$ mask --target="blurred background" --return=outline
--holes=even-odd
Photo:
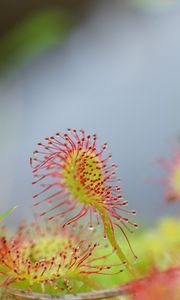
[[[153,182],[166,174],[157,163],[159,157],[170,157],[176,139],[180,132],[180,87],[179,83],[180,73],[180,1],[171,0],[101,0],[97,1],[89,0],[25,0],[0,0],[0,134],[1,138],[0,157],[1,173],[0,205],[2,213],[16,204],[18,208],[8,220],[12,227],[23,219],[31,219],[32,196],[36,190],[31,184],[32,179],[29,158],[36,147],[36,143],[58,131],[63,131],[70,127],[79,129],[83,128],[89,133],[98,133],[100,146],[106,140],[109,144],[109,149],[113,156],[113,161],[119,165],[118,174],[122,179],[121,183],[125,197],[129,202],[129,206],[138,211],[137,221],[150,224],[161,216],[178,214],[178,204],[163,208],[164,186]]]

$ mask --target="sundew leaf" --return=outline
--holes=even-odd
[[[93,230],[96,225],[102,223],[104,231],[104,238],[108,240],[122,263],[126,263],[126,267],[133,276],[135,276],[130,265],[129,260],[123,252],[115,234],[115,229],[118,229],[122,236],[124,236],[134,260],[137,258],[129,242],[126,232],[133,232],[133,229],[138,227],[138,224],[131,221],[128,216],[135,216],[137,211],[126,209],[128,202],[123,200],[119,183],[120,179],[116,175],[116,171],[117,165],[110,162],[112,155],[106,153],[107,143],[105,143],[99,148],[97,145],[97,134],[87,135],[83,129],[79,130],[68,128],[67,132],[63,133],[57,132],[54,136],[46,137],[43,143],[38,143],[38,150],[33,151],[33,155],[30,159],[34,180],[33,185],[41,183],[42,190],[32,197],[39,200],[33,205],[37,207],[37,216],[41,217],[48,216],[49,221],[57,217],[62,217],[66,220],[62,227],[78,222],[82,218],[89,215],[89,229]],[[50,208],[45,206],[49,202],[53,204]],[[43,207],[43,211],[39,212],[38,206]],[[63,208],[60,212],[58,208]],[[55,179],[54,183],[51,179]]]

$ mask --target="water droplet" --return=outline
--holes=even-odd
[[[89,230],[94,230],[94,227],[91,225],[89,225]]]

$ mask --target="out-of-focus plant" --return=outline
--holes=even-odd
[[[16,26],[3,38],[1,38],[0,57],[0,69],[1,69],[8,65],[16,62],[21,60],[24,61],[27,57],[31,57],[37,55],[45,48],[49,48],[62,42],[63,42],[70,29],[73,22],[72,16],[69,12],[65,10],[55,9],[51,9],[38,12],[24,19],[21,23]]]
[[[165,218],[158,222],[158,223],[154,228],[146,229],[142,230],[131,237],[133,245],[135,251],[138,256],[138,260],[134,263],[133,268],[135,269],[136,277],[138,281],[144,278],[146,278],[152,275],[154,271],[159,273],[168,271],[168,269],[175,268],[180,265],[180,220],[173,218]],[[101,284],[103,288],[107,287],[112,288],[120,284],[130,283],[133,279],[127,272],[123,272],[122,274],[118,274],[107,278],[95,277]],[[118,262],[117,256],[115,254],[110,257],[108,262],[111,264],[114,264]],[[119,237],[123,251],[126,253],[127,251],[127,246],[125,242]]]
[[[163,168],[167,171],[167,174],[165,178],[163,178],[163,182],[165,187],[165,198],[167,203],[171,203],[180,201],[180,147],[179,144],[176,150],[175,148],[175,152],[174,154],[171,158],[167,159],[160,159],[159,162]]]
[[[131,300],[168,300],[170,299],[175,300],[179,300],[180,298],[180,266],[177,267],[171,268],[170,268],[165,272],[158,272],[160,271],[154,269],[145,280],[141,280],[136,282],[132,285],[132,295],[128,298]]]
[[[146,230],[140,237],[137,237],[137,246],[135,242],[135,247],[138,254],[141,258],[137,263],[137,267],[141,276],[146,275],[154,267],[161,271],[165,270],[180,263],[180,255],[179,251],[180,245],[180,220],[173,218],[164,219],[160,222],[158,227],[150,230]],[[138,246],[140,243],[141,247]]]

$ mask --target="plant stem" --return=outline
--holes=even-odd
[[[102,213],[102,207],[100,213],[104,226],[105,232],[110,243],[115,250],[117,255],[120,259],[122,262],[126,262],[126,266],[127,270],[133,275],[134,278],[134,273],[129,262],[127,258],[123,252],[116,239],[114,233],[113,228],[106,211],[103,211]]]

